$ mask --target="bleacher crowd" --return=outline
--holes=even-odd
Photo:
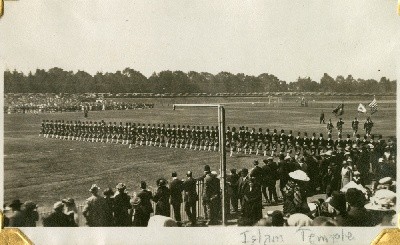
[[[154,104],[150,103],[115,102],[111,100],[97,99],[81,94],[5,94],[4,103],[4,113],[31,113],[35,114],[42,113],[67,112],[78,112],[86,109],[89,111],[116,110],[141,109],[154,108]]]
[[[396,182],[396,138],[385,139],[380,135],[366,135],[362,138],[357,134],[353,138],[348,134],[344,140],[339,133],[335,141],[330,133],[326,140],[320,132],[318,139],[314,132],[309,139],[307,133],[299,133],[295,138],[290,130],[288,136],[283,129],[279,135],[275,129],[273,133],[250,130],[242,126],[237,133],[234,128],[227,127],[226,138],[228,148],[233,152],[253,154],[257,157],[265,156],[263,160],[254,160],[251,166],[244,166],[241,170],[231,169],[226,179],[228,200],[225,204],[229,215],[237,215],[237,225],[290,226],[370,226],[395,224]],[[82,213],[88,226],[152,226],[152,218],[160,220],[163,226],[199,226],[199,220],[206,221],[208,225],[219,225],[221,220],[221,199],[220,176],[206,164],[203,177],[194,178],[191,171],[187,171],[185,180],[179,179],[177,173],[172,173],[170,181],[161,178],[156,181],[157,189],[153,192],[148,190],[145,182],[140,181],[140,188],[137,192],[128,194],[124,183],[119,183],[114,190],[107,188],[101,196],[98,185],[93,185],[90,189],[91,196],[87,200]],[[149,146],[183,148],[195,150],[218,150],[218,127],[196,126],[154,126],[127,123],[126,125],[101,122],[83,122],[43,121],[41,135],[48,138],[129,144],[131,146]],[[77,226],[75,209],[73,199],[65,199],[54,203],[54,212],[42,220],[44,226]],[[18,199],[9,205],[13,213],[9,221],[9,226],[22,226],[34,223],[28,222],[38,216],[30,209],[37,207],[33,204],[23,205]],[[280,211],[268,212],[263,216],[263,207],[283,205]],[[181,208],[183,204],[189,223],[183,222]],[[201,220],[198,212],[201,204],[202,210]],[[25,211],[21,211],[21,206],[25,206]]]

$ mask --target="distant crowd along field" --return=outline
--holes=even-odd
[[[39,113],[62,112],[91,111],[114,110],[143,109],[155,107],[153,103],[131,102],[118,102],[110,99],[106,100],[100,97],[89,96],[82,94],[5,94],[4,101],[4,113],[10,114],[13,113]]]

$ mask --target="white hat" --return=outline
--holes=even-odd
[[[382,189],[375,192],[374,196],[370,199],[370,203],[366,204],[365,207],[366,209],[380,211],[390,211],[395,210],[396,199],[396,195],[397,194],[392,191],[386,189]]]
[[[306,173],[304,171],[300,170],[295,170],[297,171],[290,172],[289,175],[291,178],[302,181],[308,181],[310,180]]]
[[[377,182],[380,184],[392,184],[392,178],[390,177],[385,177],[381,179]]]
[[[287,156],[283,159],[286,160],[291,159],[291,156]]]
[[[329,150],[325,152],[325,155],[331,156],[332,155],[332,151],[330,150]]]
[[[369,144],[367,145],[371,148],[369,149],[373,149],[374,147],[374,145],[373,144]]]
[[[211,175],[217,176],[219,174],[215,171],[211,171]]]
[[[379,158],[378,161],[380,163],[384,162],[384,159],[383,158]]]

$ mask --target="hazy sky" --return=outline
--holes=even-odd
[[[400,78],[400,54],[399,50],[400,30],[400,17],[396,12],[397,0],[307,0],[251,1],[247,0],[229,1],[206,0],[202,1],[180,1],[174,0],[162,1],[136,0],[116,1],[49,1],[22,0],[5,3],[5,14],[0,21],[0,57],[6,69],[16,69],[24,72],[38,68],[48,69],[55,66],[68,70],[84,70],[93,74],[97,71],[115,71],[130,67],[139,71],[147,76],[163,70],[202,71],[216,73],[223,71],[256,75],[266,72],[271,73],[289,82],[300,76],[309,76],[318,81],[325,71],[332,76],[352,74],[356,78],[371,78],[378,79],[383,76],[393,79]]]

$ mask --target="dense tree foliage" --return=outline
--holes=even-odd
[[[158,73],[154,73],[148,78],[136,70],[129,68],[113,73],[96,72],[95,76],[80,70],[75,73],[71,71],[65,71],[57,66],[48,70],[37,69],[35,73],[30,72],[26,74],[16,71],[4,71],[4,93],[84,93],[88,92],[109,93],[242,93],[265,92],[334,92],[383,93],[396,92],[396,82],[383,77],[378,81],[371,79],[354,79],[352,75],[345,77],[340,75],[334,78],[325,73],[319,82],[315,81],[308,77],[300,77],[295,81],[288,83],[271,74],[265,73],[253,77],[242,73],[234,74],[227,72],[221,72],[215,75],[208,73],[191,71],[187,73],[180,71],[162,71]]]

